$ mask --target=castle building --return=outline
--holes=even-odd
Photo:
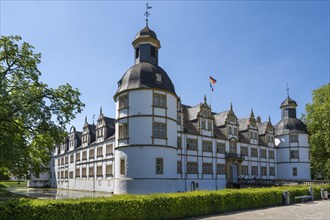
[[[114,119],[104,116],[101,109],[96,125],[87,123],[87,118],[81,132],[72,127],[67,138],[62,145],[56,146],[52,158],[50,186],[65,189],[114,192],[115,194],[134,193],[150,193],[221,189],[234,184],[238,184],[244,180],[310,180],[310,167],[308,134],[305,125],[296,116],[297,103],[288,96],[281,105],[282,117],[281,121],[274,126],[269,118],[265,123],[251,111],[250,116],[245,118],[237,118],[232,105],[225,112],[213,113],[205,97],[199,105],[191,106],[183,104],[175,91],[174,86],[169,76],[158,64],[158,56],[161,45],[155,32],[146,25],[142,30],[138,32],[133,41],[135,64],[126,71],[118,83],[118,88],[113,97],[116,104],[116,115]]]

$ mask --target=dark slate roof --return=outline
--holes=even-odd
[[[246,131],[244,132],[239,132],[239,137],[238,137],[240,142],[249,144],[249,135],[247,134],[250,134]]]
[[[217,128],[219,127],[214,127],[214,134],[216,138],[222,139],[226,139],[227,138],[222,129]]]
[[[144,88],[155,88],[168,91],[176,94],[175,91],[174,86],[171,80],[165,71],[160,67],[156,65],[149,63],[145,62],[141,62],[129,68],[118,83],[118,87],[115,98],[117,94],[126,90]],[[158,82],[156,79],[156,74],[162,74],[162,82]]]
[[[151,30],[148,26],[145,26],[143,29],[136,34],[135,39],[139,38],[140,37],[151,37],[155,39],[157,39],[157,36],[155,32]]]
[[[187,108],[187,113],[188,119],[189,121],[193,121],[197,119],[198,114],[200,110],[200,104],[192,107]]]
[[[296,132],[301,132],[308,133],[307,130],[306,126],[303,122],[296,118],[292,118],[284,117],[275,127],[275,134],[278,135],[288,134],[288,133],[293,131]]]
[[[183,109],[183,124],[184,132],[186,132],[190,134],[194,134],[197,135],[199,134],[198,129],[196,125],[196,123],[191,122],[189,119],[188,112],[189,106],[186,106],[182,105]]]
[[[248,130],[248,127],[250,123],[250,118],[240,118],[242,119],[238,119],[239,127],[239,131],[243,131]]]
[[[227,111],[221,112],[214,115],[213,115],[214,117],[216,126],[219,127],[224,126],[226,121],[227,116],[230,111],[229,110]]]
[[[292,106],[296,107],[297,105],[297,103],[288,96],[281,104],[280,108],[283,108],[287,106]]]
[[[259,123],[256,123],[257,127],[258,127],[259,135],[265,134],[266,132],[267,127],[268,123],[269,122],[263,122]]]

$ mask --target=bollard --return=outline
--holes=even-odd
[[[289,191],[283,191],[283,205],[289,205],[290,203],[290,198]]]
[[[309,187],[309,194],[311,197],[311,201],[314,201],[314,196],[312,187]]]
[[[321,199],[324,200],[325,199],[324,196],[324,189],[321,189]]]

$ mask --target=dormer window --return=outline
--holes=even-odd
[[[140,52],[140,48],[136,48],[135,53],[135,57],[136,59],[139,58]]]
[[[162,75],[158,73],[157,72],[156,77],[157,82],[161,82],[162,80]]]
[[[150,55],[153,57],[157,56],[156,55],[156,51],[155,47],[151,46],[151,50],[150,53],[151,51]]]
[[[201,120],[201,128],[204,129],[205,129],[205,124],[206,126],[205,120]]]

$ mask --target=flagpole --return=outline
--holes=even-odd
[[[210,86],[210,109],[211,107],[211,100],[212,88]]]

